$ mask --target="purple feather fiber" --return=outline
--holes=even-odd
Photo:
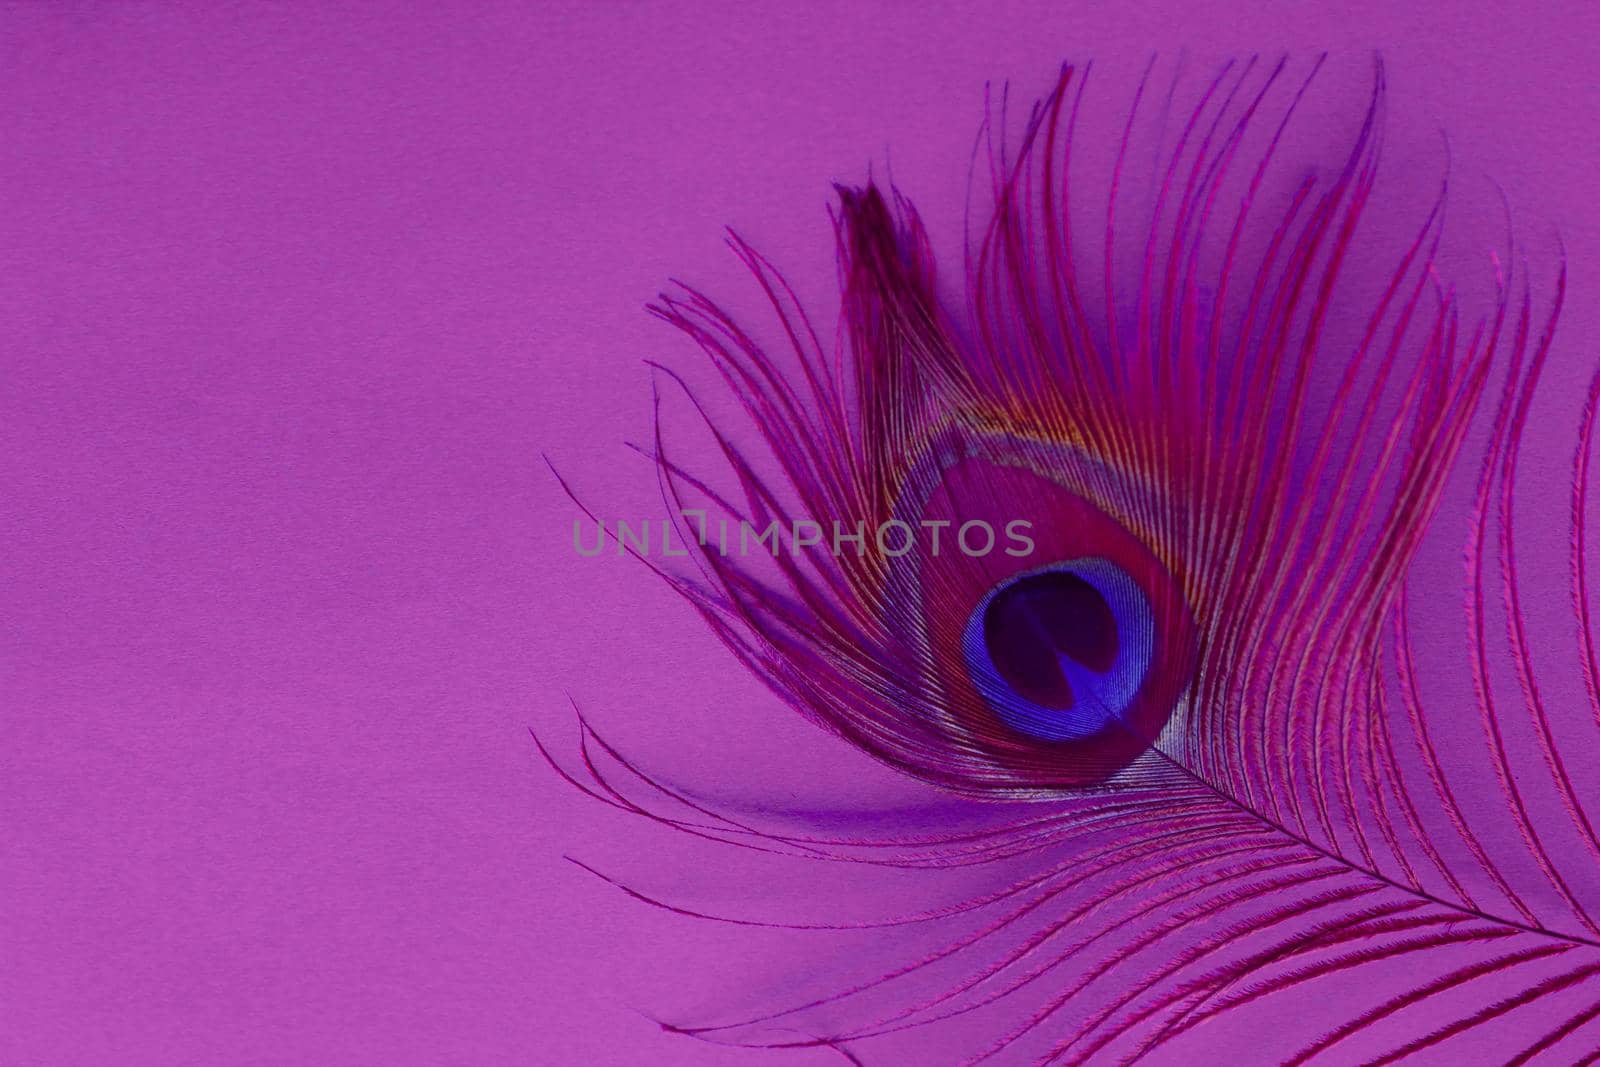
[[[939,1063],[1209,1063],[1207,1050],[1253,1034],[1255,1062],[1594,1062],[1600,1042],[1600,863],[1594,746],[1600,725],[1600,657],[1594,636],[1589,484],[1600,376],[1589,377],[1555,516],[1529,514],[1521,487],[1551,479],[1523,459],[1565,290],[1565,265],[1525,266],[1517,255],[1479,257],[1493,291],[1446,279],[1444,186],[1387,259],[1361,242],[1363,219],[1379,208],[1384,89],[1381,67],[1349,144],[1329,167],[1295,168],[1284,146],[1321,70],[1253,60],[1225,65],[1191,91],[1152,63],[1103,159],[1078,143],[1088,71],[1071,65],[1010,141],[1003,106],[983,127],[976,170],[993,206],[970,236],[960,299],[945,291],[923,221],[900,193],[876,184],[840,189],[835,217],[843,314],[829,347],[773,264],[736,236],[730,241],[773,311],[785,349],[766,345],[701,292],[680,286],[652,309],[700,345],[738,404],[733,418],[684,384],[715,458],[688,464],[657,430],[653,455],[671,513],[760,528],[874,529],[907,516],[1030,518],[1043,556],[1025,562],[820,546],[744,556],[677,527],[695,552],[683,570],[646,558],[757,676],[809,720],[889,766],[937,786],[972,816],[883,835],[771,824],[722,810],[648,772],[581,721],[578,767],[538,745],[559,773],[597,800],[689,835],[749,852],[814,861],[818,886],[842,869],[927,888],[927,904],[877,919],[755,919],[690,908],[586,867],[639,900],[680,914],[754,926],[877,933],[866,974],[732,1021],[669,1028],[703,1040],[762,1048],[829,1047],[853,1062],[907,1062],[896,1041],[944,1031]],[[1109,559],[1149,605],[1148,667],[1104,733],[1055,741],[1021,732],[973,678],[961,636],[978,599],[1042,561]],[[1103,233],[1080,240],[1086,189],[1104,193]]]

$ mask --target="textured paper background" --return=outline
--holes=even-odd
[[[538,457],[548,451],[590,496],[646,509],[651,481],[619,444],[642,435],[650,400],[641,358],[687,356],[639,307],[672,274],[727,292],[737,284],[718,229],[733,222],[815,288],[828,280],[827,183],[891,159],[945,238],[953,234],[984,80],[1012,77],[1031,95],[1064,57],[1099,57],[1129,69],[1151,51],[1384,50],[1397,110],[1450,131],[1459,162],[1500,179],[1530,225],[1560,227],[1572,255],[1572,298],[1561,345],[1570,359],[1594,338],[1599,20],[1592,5],[1260,4],[705,5],[77,4],[0,6],[0,322],[0,1061],[11,1064],[756,1063],[663,1035],[640,1012],[684,973],[690,986],[764,967],[781,944],[690,929],[630,904],[561,861],[583,843],[644,865],[671,855],[674,842],[614,829],[533,760],[527,728],[569,729],[565,690],[640,749],[725,768],[753,753],[796,774],[773,788],[817,795],[878,772],[791,722],[638,567],[572,557],[570,511]],[[787,1062],[842,1062],[817,1052]]]

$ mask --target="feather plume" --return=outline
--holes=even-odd
[[[1589,379],[1564,487],[1565,567],[1527,572],[1522,452],[1565,291],[1564,265],[1541,276],[1495,259],[1493,293],[1470,301],[1440,277],[1444,186],[1390,263],[1358,262],[1358,228],[1373,211],[1385,107],[1381,67],[1350,144],[1331,167],[1298,172],[1279,157],[1318,70],[1256,60],[1227,64],[1200,85],[1138,188],[1138,120],[1160,95],[1151,64],[1113,149],[1099,258],[1077,236],[1082,159],[1072,148],[1085,104],[1086,70],[1069,64],[1010,145],[1000,119],[985,124],[978,161],[993,207],[969,240],[960,302],[945,295],[925,226],[904,196],[876,184],[839,188],[834,218],[843,304],[837,344],[829,349],[772,263],[735,235],[730,242],[769,302],[788,349],[775,355],[705,294],[680,286],[651,309],[699,345],[737,399],[754,437],[706,413],[705,427],[739,492],[724,494],[656,439],[653,454],[671,512],[708,512],[773,536],[779,550],[739,555],[698,540],[691,572],[656,567],[749,669],[808,720],[887,765],[1000,816],[969,828],[869,837],[762,825],[717,809],[651,775],[581,720],[581,772],[539,749],[572,784],[604,802],[703,839],[828,864],[926,872],[990,871],[969,897],[874,921],[788,923],[809,929],[933,930],[901,964],[742,1020],[672,1029],[701,1039],[766,1048],[825,1047],[867,1064],[878,1042],[980,1019],[981,1038],[948,1062],[1195,1063],[1226,1034],[1256,1033],[1255,1062],[1381,1063],[1488,1048],[1471,1062],[1595,1062],[1600,1052],[1600,852],[1592,746],[1600,729],[1600,668],[1592,615],[1589,477],[1600,401],[1600,373]],[[1029,551],[977,551],[962,537],[1023,520]],[[1445,589],[1419,558],[1439,538],[1460,546],[1459,586]],[[601,875],[644,902],[709,919],[784,926],[688,909]]]

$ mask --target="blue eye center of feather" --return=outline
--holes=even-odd
[[[962,636],[968,671],[980,694],[1005,724],[1032,737],[1055,741],[1079,739],[1103,732],[1125,713],[1136,697],[1150,665],[1154,631],[1152,611],[1144,591],[1124,571],[1102,558],[1068,561],[1008,578],[987,593],[973,611]]]

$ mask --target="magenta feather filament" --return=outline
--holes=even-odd
[[[743,663],[797,713],[876,760],[1000,821],[966,834],[932,823],[880,838],[746,825],[652,779],[582,724],[589,792],[697,836],[832,864],[995,873],[976,893],[879,924],[953,931],[871,978],[764,1013],[678,1032],[762,1048],[829,1046],[854,1058],[910,1032],[993,1020],[957,1062],[1122,1063],[1167,1050],[1181,1063],[1216,1020],[1260,1020],[1275,997],[1305,996],[1353,977],[1371,984],[1359,1012],[1274,1022],[1266,1062],[1303,1063],[1328,1055],[1384,1064],[1447,1045],[1542,997],[1562,998],[1563,1018],[1505,1056],[1510,1063],[1600,1046],[1593,980],[1600,972],[1600,785],[1584,752],[1600,730],[1587,496],[1600,374],[1584,365],[1587,400],[1574,431],[1562,565],[1532,577],[1520,566],[1517,501],[1522,443],[1566,290],[1564,266],[1539,272],[1511,253],[1479,257],[1491,289],[1481,300],[1444,278],[1445,184],[1379,256],[1362,239],[1385,201],[1378,175],[1386,90],[1380,67],[1348,137],[1311,166],[1288,165],[1286,143],[1323,61],[1301,78],[1257,59],[1226,64],[1183,96],[1148,69],[1104,148],[1104,217],[1089,245],[1083,227],[1085,71],[1069,65],[1012,141],[999,114],[985,126],[978,171],[993,204],[969,234],[960,294],[937,278],[930,234],[905,195],[875,183],[837,187],[838,341],[830,348],[778,271],[739,237],[730,239],[777,322],[774,347],[697,289],[675,288],[651,308],[700,347],[736,404],[717,416],[671,371],[712,445],[704,465],[684,461],[659,429],[651,455],[673,523],[698,516],[674,567],[642,540],[625,547],[672,583]],[[1539,649],[1529,590],[1542,579],[1569,610]],[[1441,540],[1467,563],[1442,581],[1425,554]],[[1441,658],[1417,634],[1454,623],[1458,643]],[[1473,992],[1498,975],[1505,991],[1482,1001]],[[948,536],[939,552],[919,535],[931,526]]]

